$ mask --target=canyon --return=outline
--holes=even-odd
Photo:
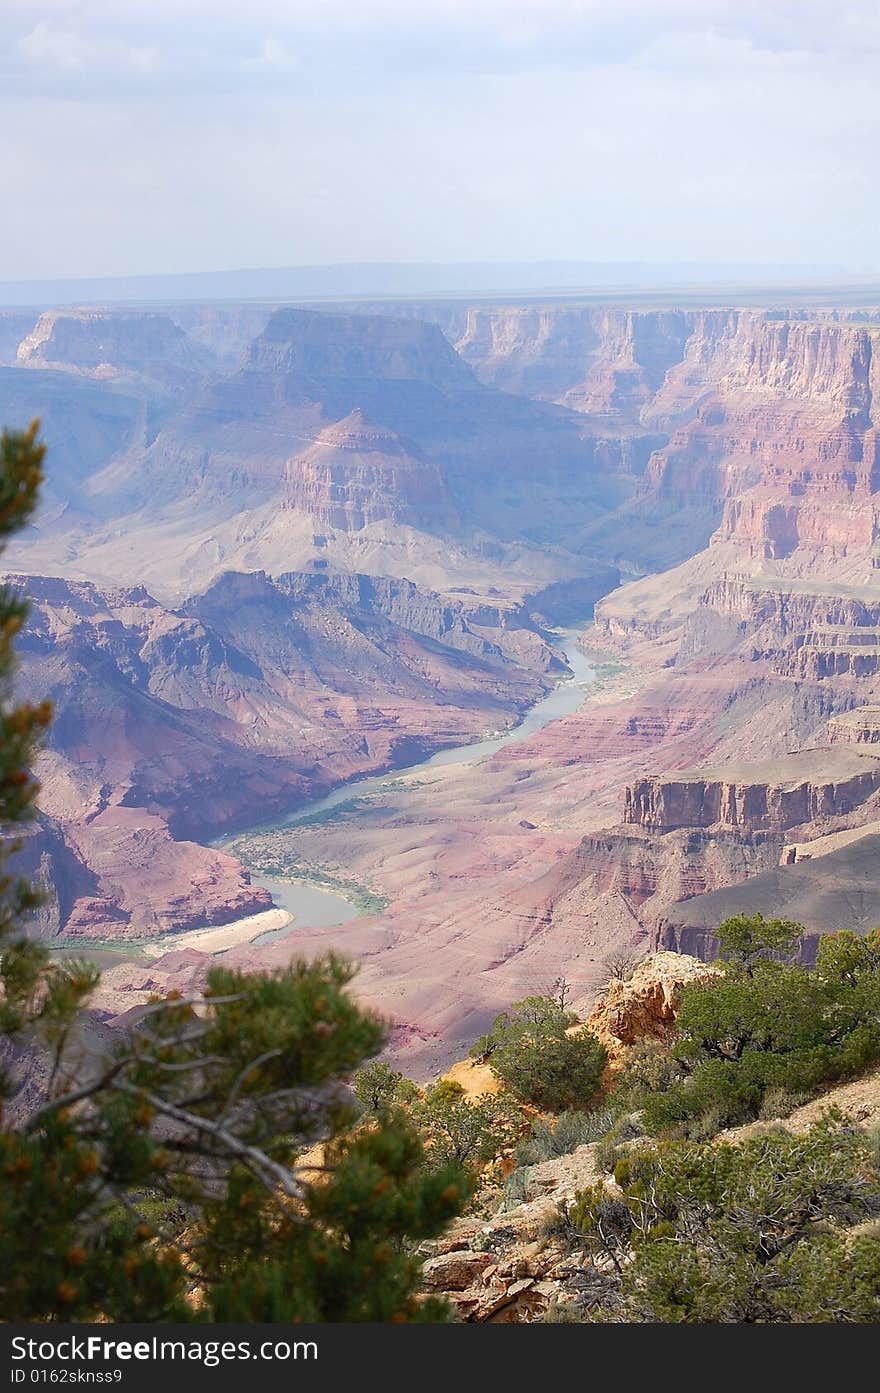
[[[53,697],[57,717],[40,760],[41,811],[21,858],[54,887],[35,929],[60,944],[121,942],[134,951],[104,975],[107,1021],[158,989],[196,984],[211,957],[185,942],[144,963],[138,943],[259,915],[272,904],[258,877],[221,839],[264,826],[303,875],[364,885],[384,908],[325,926],[304,923],[223,949],[223,960],[257,970],[333,945],[361,962],[357,992],[392,1020],[391,1052],[420,1078],[460,1056],[501,1006],[564,975],[583,1004],[596,995],[610,952],[673,949],[712,958],[715,926],[728,914],[759,909],[802,921],[805,961],[824,929],[877,923],[880,790],[879,307],[829,304],[765,308],[420,302],[351,305],[49,309],[0,313],[0,419],[15,425],[40,414],[51,453],[43,507],[32,528],[5,553],[10,580],[31,595],[32,613],[20,643],[22,692]],[[599,675],[580,708],[482,757],[466,745],[513,724],[566,673],[558,629],[578,623]],[[309,808],[335,786],[387,770],[405,771],[376,791],[309,818]],[[442,748],[459,751],[445,763],[423,763]]]
[[[423,749],[461,742],[516,715],[549,686],[559,661],[524,613],[445,601],[404,581],[294,573],[274,578],[260,573],[228,574],[176,612],[163,607],[142,587],[101,591],[90,583],[39,577],[13,578],[31,597],[31,613],[20,644],[23,695],[49,694],[55,718],[40,758],[40,822],[29,853],[46,865],[54,892],[42,910],[45,922],[64,934],[113,940],[224,922],[268,907],[271,902],[232,858],[196,842],[235,822],[271,814],[353,776],[415,758]]]

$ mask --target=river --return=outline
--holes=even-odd
[[[296,812],[267,825],[251,828],[246,835],[273,834],[335,808],[369,797],[372,811],[384,791],[391,792],[399,779],[441,766],[479,764],[504,746],[526,739],[550,723],[579,709],[597,679],[595,662],[577,641],[587,626],[586,622],[576,627],[551,631],[556,644],[564,654],[572,675],[560,680],[551,691],[532,706],[520,722],[510,729],[469,744],[443,750],[414,766],[348,782],[328,795],[298,808]],[[235,854],[248,866],[253,882],[269,890],[276,906],[287,910],[298,923],[316,927],[324,927],[349,921],[364,912],[341,894],[303,881],[275,879],[266,876],[243,855],[240,840],[236,838]],[[254,941],[263,942],[290,932],[290,924],[264,934]]]

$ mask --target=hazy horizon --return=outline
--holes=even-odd
[[[0,226],[0,282],[197,273],[201,268],[283,268],[324,265],[567,262],[747,263],[839,267],[844,274],[877,273],[875,229],[880,203],[874,172],[880,125],[876,93],[880,17],[874,0],[774,0],[617,0],[419,0],[253,0],[245,15],[231,0],[154,0],[148,11],[129,0],[8,0],[0,13],[0,99],[6,126],[18,135],[0,152],[0,169],[17,211]]]
[[[461,299],[474,303],[615,303],[633,307],[722,305],[751,306],[783,301],[788,305],[863,305],[880,299],[880,275],[829,267],[701,263],[573,263],[569,262],[495,263],[359,263],[353,262],[293,267],[253,268],[146,275],[0,282],[0,309],[114,305],[147,308],[185,303],[288,303],[320,307],[388,305]]]

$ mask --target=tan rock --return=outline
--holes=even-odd
[[[598,1002],[587,1020],[587,1027],[604,1042],[613,1058],[621,1053],[624,1048],[643,1038],[669,1039],[673,1027],[683,987],[691,982],[709,980],[718,974],[718,968],[687,955],[664,951],[652,955],[639,964],[628,981],[615,980],[610,983],[604,998]]]
[[[423,1279],[426,1285],[435,1289],[451,1292],[466,1290],[474,1279],[489,1265],[491,1260],[489,1254],[464,1251],[452,1251],[428,1259],[423,1268]]]
[[[530,1288],[535,1284],[532,1278],[524,1278],[515,1281],[507,1288],[507,1296],[513,1297]]]

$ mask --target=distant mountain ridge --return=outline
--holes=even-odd
[[[839,266],[774,263],[670,263],[561,261],[524,262],[422,263],[354,263],[98,277],[63,277],[0,282],[0,306],[60,304],[94,302],[259,299],[346,298],[355,297],[558,293],[692,287],[715,285],[798,284],[802,282],[833,281],[842,286],[880,281],[880,273],[855,272]]]

